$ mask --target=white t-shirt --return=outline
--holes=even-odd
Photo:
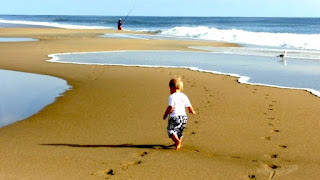
[[[168,105],[173,107],[173,111],[170,114],[170,116],[186,115],[185,107],[191,107],[191,104],[187,96],[183,93],[182,92],[178,93],[176,93],[178,92],[174,93],[169,96],[169,100]]]

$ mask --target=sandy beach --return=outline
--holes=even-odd
[[[48,63],[48,54],[71,52],[111,51],[116,50],[179,50],[192,51],[187,46],[238,46],[234,44],[208,42],[165,40],[115,39],[97,38],[98,35],[108,32],[115,33],[119,31],[107,30],[73,30],[49,28],[0,28],[0,37],[25,37],[38,39],[41,41],[0,43],[0,69],[11,70],[49,75],[65,79],[72,88],[50,105],[28,119],[0,128],[0,179],[78,179],[220,179],[224,180],[235,179],[320,179],[320,155],[320,134],[319,130],[320,120],[320,99],[306,91],[274,88],[241,84],[233,77],[173,68],[151,68]],[[173,142],[168,138],[166,130],[167,122],[161,119],[167,104],[169,92],[168,84],[170,77],[181,76],[184,81],[184,91],[189,97],[198,115],[190,116],[181,149],[177,151],[171,146]]]

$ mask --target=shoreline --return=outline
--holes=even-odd
[[[320,160],[319,146],[320,137],[318,133],[319,112],[320,100],[305,91],[275,88],[242,84],[237,82],[237,78],[174,68],[155,68],[89,65],[85,66],[72,64],[50,63],[46,62],[49,54],[68,52],[124,50],[186,50],[191,45],[202,45],[217,46],[230,45],[225,43],[158,40],[127,40],[94,38],[98,34],[110,31],[102,30],[79,30],[19,28],[14,29],[0,29],[0,36],[30,36],[41,39],[37,42],[0,43],[0,53],[2,57],[0,69],[14,70],[54,76],[66,80],[73,88],[38,113],[27,119],[10,125],[0,129],[0,153],[7,156],[0,156],[0,179],[44,179],[101,179],[105,178],[118,179],[148,179],[152,173],[155,179],[169,179],[176,176],[176,171],[172,170],[171,164],[183,167],[179,175],[181,179],[205,178],[220,179],[248,179],[252,178],[267,179],[302,179],[306,177],[313,179],[320,177],[318,161]],[[167,85],[172,76],[182,76],[185,83],[185,91],[199,115],[189,117],[182,149],[178,151],[173,150],[171,140],[167,137],[165,121],[161,120],[162,114],[165,109],[169,92]]]
[[[178,66],[172,66],[150,65],[143,65],[135,64],[131,65],[127,64],[119,64],[97,63],[89,63],[71,62],[59,61],[59,58],[56,56],[67,54],[87,54],[92,53],[115,52],[131,52],[127,50],[123,50],[119,51],[107,51],[85,52],[80,52],[82,53],[77,52],[59,53],[51,54],[47,55],[52,59],[47,60],[47,62],[56,63],[76,64],[83,65],[98,65],[117,66],[138,67],[162,68],[181,68],[190,70],[194,71],[210,73],[214,74],[223,75],[234,77],[236,77],[238,82],[242,84],[254,85],[270,87],[275,88],[286,89],[299,90],[303,90],[308,92],[317,97],[320,97],[320,91],[314,90],[316,89],[306,88],[290,87],[274,85],[269,84],[257,83],[250,82],[248,81],[252,78],[250,77],[249,77],[233,73],[226,73],[218,71],[213,71],[202,69],[196,68],[198,67]],[[156,51],[154,50],[134,50],[134,52],[141,51],[145,52],[145,51],[149,52]],[[177,52],[187,52],[185,51],[174,51]],[[164,51],[169,51],[167,50],[161,50]],[[158,51],[156,52],[160,52],[162,51]]]

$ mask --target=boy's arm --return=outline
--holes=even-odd
[[[187,107],[189,111],[189,113],[194,114],[192,115],[196,115],[196,113],[193,108],[194,107],[191,106]]]
[[[172,112],[173,108],[172,106],[168,106],[163,116],[164,121],[171,112]]]

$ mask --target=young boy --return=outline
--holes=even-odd
[[[182,94],[183,88],[183,83],[181,79],[179,78],[173,78],[175,79],[171,79],[169,83],[170,93],[169,99],[168,106],[163,116],[164,121],[167,117],[169,114],[168,126],[167,128],[169,137],[175,142],[175,146],[176,150],[180,149],[183,135],[183,132],[187,122],[187,116],[184,108],[188,108],[189,112],[195,115],[196,113],[193,108],[187,96],[183,93]]]

